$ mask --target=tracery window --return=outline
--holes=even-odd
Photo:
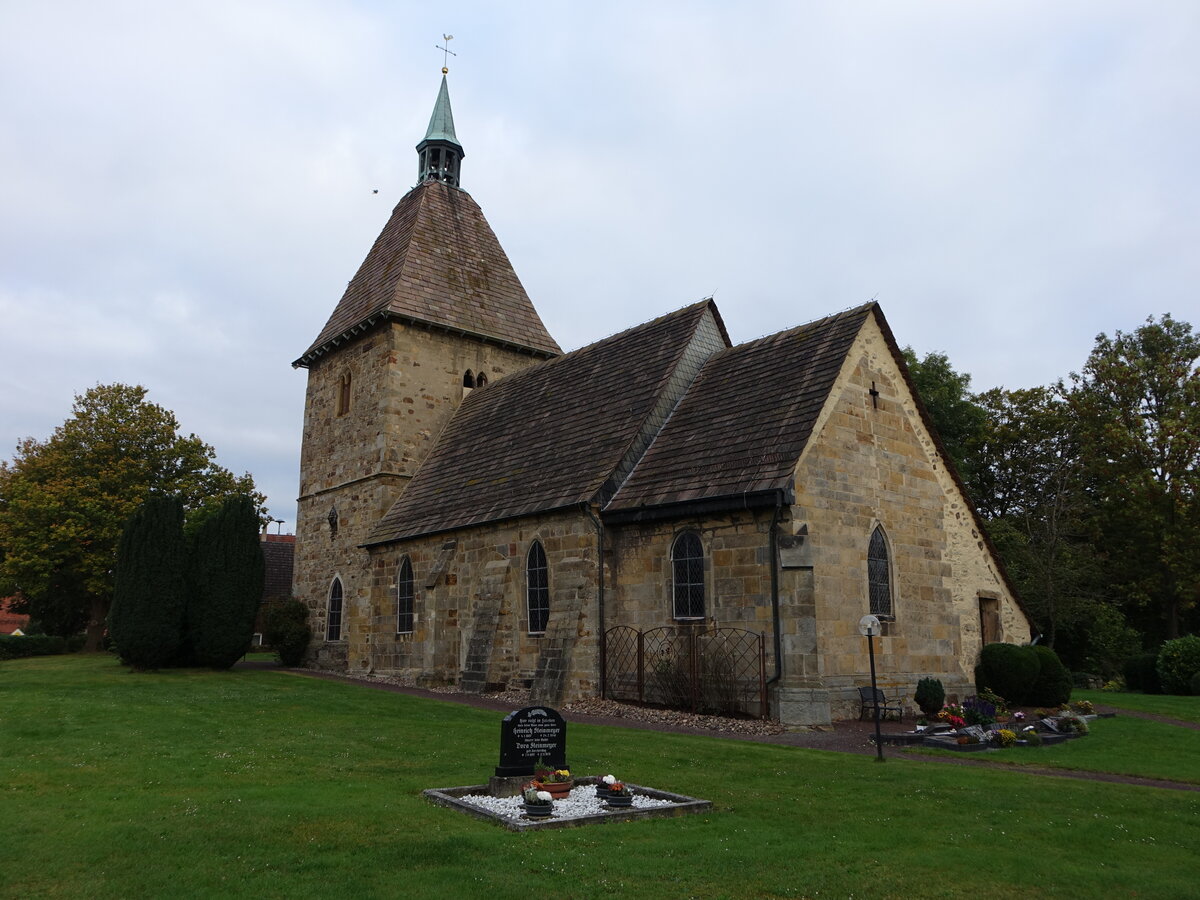
[[[881,526],[876,526],[870,538],[867,558],[870,613],[880,617],[893,618],[893,596],[889,555],[886,537]]]
[[[412,633],[414,624],[414,584],[412,567],[408,557],[403,560],[397,579],[397,633]]]
[[[704,561],[703,549],[699,537],[694,532],[684,532],[675,539],[672,548],[673,614],[676,619],[704,618],[705,612]]]
[[[342,630],[343,590],[342,584],[339,578],[335,578],[331,587],[328,600],[328,609],[326,631],[326,641],[340,641]]]
[[[527,556],[526,575],[528,618],[528,632],[533,633],[544,633],[548,622],[549,608],[548,568],[544,550],[540,542],[535,540],[532,545]]]

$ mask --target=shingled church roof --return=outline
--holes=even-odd
[[[389,317],[475,336],[547,358],[562,352],[547,331],[477,203],[465,191],[438,181],[423,181],[401,199],[316,340],[292,365],[305,367],[330,348]]]
[[[847,355],[868,316],[879,311],[872,303],[719,352],[708,360],[661,432],[605,509],[606,517],[641,509],[723,498],[764,498],[770,492],[789,490],[797,463]]]
[[[728,338],[712,301],[702,301],[604,340],[500,379],[466,398],[405,490],[365,542],[371,545],[607,499],[642,453],[704,362],[713,353],[728,345]]]

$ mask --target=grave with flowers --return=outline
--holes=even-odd
[[[653,817],[669,817],[709,811],[712,802],[624,781],[613,775],[574,776],[568,766],[566,747],[567,723],[557,711],[540,705],[512,712],[501,722],[500,761],[487,783],[425,790],[423,794],[431,802],[516,831],[567,827]]]

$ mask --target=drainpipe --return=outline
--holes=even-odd
[[[769,531],[769,540],[773,637],[773,644],[775,659],[775,671],[773,676],[765,683],[768,688],[780,680],[782,673],[782,647],[780,622],[778,555],[778,528],[783,508],[783,495],[780,491],[776,496],[776,503]]]
[[[605,595],[604,558],[605,544],[603,523],[595,516],[590,503],[584,502],[582,508],[595,525],[597,533],[598,563],[598,600],[597,615],[599,646],[601,650],[599,672],[601,697],[604,693],[606,680],[606,663],[604,650],[605,628]]]

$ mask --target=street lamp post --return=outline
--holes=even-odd
[[[879,619],[873,615],[868,615],[861,618],[858,627],[861,634],[867,637],[869,654],[875,729],[875,741],[877,749],[877,762],[884,762],[882,746],[879,703],[879,696],[877,685],[873,638],[880,630]]]

